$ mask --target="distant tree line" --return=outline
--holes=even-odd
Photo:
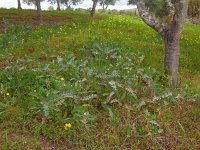
[[[110,5],[115,5],[116,1],[119,1],[117,0],[92,0],[93,4],[91,8],[91,15],[93,18],[96,10],[96,7],[98,3],[102,6],[103,11],[105,11],[108,7]],[[71,6],[71,5],[75,5],[79,4],[85,0],[48,0],[46,1],[50,3],[51,4],[57,4],[57,10],[60,11],[61,9],[61,5],[63,5],[68,8],[72,7]],[[22,2],[28,5],[35,5],[35,6],[37,10],[37,17],[38,19],[41,18],[41,2],[43,2],[46,0],[22,0]],[[18,9],[22,9],[21,4],[21,0],[17,0],[18,8]]]
[[[157,17],[161,17],[166,15],[166,11],[162,11],[166,8],[165,1],[167,0],[145,0],[146,5],[150,11],[154,13]],[[196,17],[200,17],[200,0],[189,0],[188,15],[188,16],[192,18]],[[103,7],[102,8],[103,11],[107,10],[109,5],[115,5],[116,1],[120,1],[118,0],[91,0],[93,3],[91,9],[91,15],[93,18],[96,10],[96,7],[98,3]],[[85,0],[46,0],[48,2],[51,4],[57,4],[57,10],[60,11],[61,9],[61,5],[65,6],[65,7],[69,8],[73,5],[75,5],[79,4]],[[41,14],[41,2],[46,1],[44,0],[17,0],[18,8],[18,9],[22,9],[21,5],[21,1],[26,4],[31,5],[35,5],[35,6],[37,9],[37,17],[40,18]],[[129,5],[134,4],[138,0],[129,0],[128,3]]]

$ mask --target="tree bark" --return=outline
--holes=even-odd
[[[164,41],[165,50],[164,65],[164,70],[166,75],[168,75],[169,83],[174,87],[176,87],[178,84],[178,70],[179,66],[180,50],[180,35],[178,34],[168,34],[163,37]]]
[[[171,1],[172,0],[165,0],[166,9],[166,13],[169,17],[170,16],[174,15],[174,7]]]
[[[39,21],[40,20],[42,19],[41,8],[41,4],[40,0],[36,0],[36,4],[37,12],[36,17]]]
[[[21,1],[20,0],[16,0],[18,1],[18,9],[22,9],[21,6]]]
[[[163,36],[165,35],[163,35],[165,28],[166,25],[165,24],[160,22],[151,16],[151,15],[148,9],[145,4],[144,0],[140,0],[137,2],[137,6],[139,14],[143,21],[149,26],[157,32],[161,34]]]
[[[107,10],[109,5],[106,5],[105,11],[106,10]]]
[[[61,10],[60,5],[60,0],[56,0],[57,4],[57,10],[60,11]]]
[[[178,84],[178,70],[179,66],[180,48],[180,36],[183,26],[184,21],[187,13],[188,4],[188,0],[175,0],[174,4],[172,4],[171,0],[165,0],[166,4],[166,9],[169,20],[171,20],[168,24],[160,22],[152,17],[148,9],[145,4],[144,0],[138,0],[137,3],[138,13],[139,11],[140,16],[145,23],[159,33],[162,37],[164,41],[165,49],[164,66],[165,74],[167,74],[169,78],[170,84],[175,88]]]
[[[103,12],[105,9],[105,3],[103,1],[102,4]]]
[[[93,18],[95,14],[97,4],[98,0],[93,0],[93,6],[91,10],[91,17]]]

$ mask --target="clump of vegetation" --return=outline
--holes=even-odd
[[[0,142],[0,149],[25,149],[32,148],[45,149],[47,145],[61,149],[104,149],[140,149],[156,149],[165,148],[176,149],[189,148],[197,149],[199,136],[199,88],[199,71],[197,67],[199,63],[198,55],[199,39],[199,26],[191,24],[186,24],[181,43],[182,51],[180,75],[181,80],[179,88],[171,90],[168,85],[162,69],[162,43],[161,38],[137,17],[100,14],[98,19],[89,19],[89,14],[70,11],[55,14],[72,18],[69,22],[50,26],[41,26],[35,27],[26,23],[14,27],[10,22],[0,35],[0,81],[0,133],[1,137]],[[52,15],[51,11],[44,14]],[[32,10],[26,12],[32,14]],[[11,11],[18,12],[16,9]]]

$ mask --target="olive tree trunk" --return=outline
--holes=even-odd
[[[37,12],[36,17],[39,21],[40,20],[42,19],[41,8],[41,1],[40,0],[36,0],[36,6]]]
[[[18,4],[18,9],[22,9],[21,5],[21,1],[19,0],[17,0]]]
[[[60,5],[60,0],[56,0],[57,4],[57,10],[60,11],[61,10]]]
[[[107,10],[108,6],[109,5],[105,4],[105,2],[102,2],[101,6],[102,5],[103,12],[105,12]]]
[[[91,11],[91,17],[94,17],[96,9],[96,8],[98,1],[99,0],[91,0],[93,1],[93,5]]]
[[[104,2],[102,5],[102,9],[104,10],[101,11],[105,12],[108,8],[108,4],[107,6]]]
[[[177,85],[178,81],[178,71],[179,65],[180,49],[180,44],[179,40],[180,36],[178,35],[166,35],[167,36],[163,37],[164,39],[165,53],[164,62],[164,66],[165,74],[167,74],[169,78],[170,83],[174,88]]]
[[[165,73],[168,75],[170,84],[174,87],[177,86],[178,82],[178,70],[179,66],[180,48],[180,36],[183,26],[184,22],[187,12],[188,0],[177,0],[173,3],[169,0],[165,0],[166,4],[166,11],[169,19],[170,18],[171,18],[171,22],[167,23],[163,22],[161,22],[153,18],[149,12],[149,11],[145,4],[144,0],[138,0],[137,2],[137,6],[139,13],[140,16],[145,23],[159,33],[163,39],[165,48],[164,67]]]

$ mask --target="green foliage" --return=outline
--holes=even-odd
[[[182,51],[180,67],[180,85],[178,89],[172,90],[167,87],[167,80],[162,74],[163,62],[162,39],[152,30],[143,23],[140,19],[135,16],[114,15],[98,14],[98,19],[90,21],[89,12],[64,11],[60,12],[52,11],[44,12],[44,16],[68,16],[73,18],[71,22],[50,26],[33,27],[25,22],[17,26],[13,26],[11,22],[7,22],[7,26],[0,35],[0,127],[0,134],[3,140],[0,139],[0,150],[5,147],[15,149],[15,145],[7,145],[14,142],[7,140],[13,137],[9,133],[14,133],[19,130],[25,134],[29,133],[33,137],[41,136],[57,142],[64,141],[62,144],[58,143],[59,149],[63,144],[65,148],[78,149],[82,148],[89,149],[106,149],[117,146],[121,149],[157,149],[162,148],[179,149],[185,146],[195,149],[198,144],[199,135],[197,129],[199,123],[198,119],[199,91],[199,65],[198,50],[200,45],[199,26],[187,23],[181,38],[181,49]],[[6,14],[10,11],[14,14],[21,15],[34,14],[34,10],[21,13],[15,10],[0,10]],[[22,141],[15,140],[19,147],[25,147]],[[72,127],[65,129],[63,125],[71,123]],[[177,138],[179,143],[173,143]],[[171,145],[164,145],[169,142]],[[122,144],[127,142],[127,146]],[[170,141],[165,143],[163,140]]]
[[[117,0],[99,0],[100,5],[104,8],[102,9],[107,9],[108,7],[108,5],[115,5],[115,4]]]
[[[59,1],[62,2],[60,3],[67,7],[70,7],[72,5],[77,5],[77,4],[82,2],[82,0],[63,0]]]
[[[7,72],[1,72],[1,78],[2,90],[12,93],[12,98],[20,98],[19,104],[24,106],[24,108],[33,109],[36,111],[40,110],[47,117],[60,111],[65,112],[69,112],[68,117],[73,116],[80,119],[79,121],[83,119],[82,117],[86,117],[84,123],[88,120],[93,120],[92,117],[88,111],[88,108],[98,105],[103,105],[109,113],[111,117],[113,117],[112,110],[105,105],[112,105],[116,103],[122,103],[124,99],[129,99],[133,103],[138,101],[137,93],[140,93],[141,89],[144,87],[151,89],[155,84],[150,76],[146,74],[141,65],[144,57],[138,56],[134,53],[121,49],[112,47],[112,46],[99,44],[96,42],[89,43],[84,47],[77,51],[81,58],[76,57],[74,53],[71,52],[66,54],[68,58],[57,57],[57,61],[40,65],[38,67],[34,72],[30,71],[18,71],[16,67],[11,73],[9,70],[9,77]],[[34,100],[31,105],[26,99],[30,99]]]
[[[152,13],[158,17],[162,17],[166,16],[165,4],[165,0],[145,0],[145,4],[146,6],[150,11]],[[137,2],[137,0],[129,0],[128,2],[129,6],[130,4],[134,4],[134,6]]]
[[[36,5],[36,0],[23,0],[23,4],[24,3],[28,5]],[[40,0],[42,2],[46,0]]]

